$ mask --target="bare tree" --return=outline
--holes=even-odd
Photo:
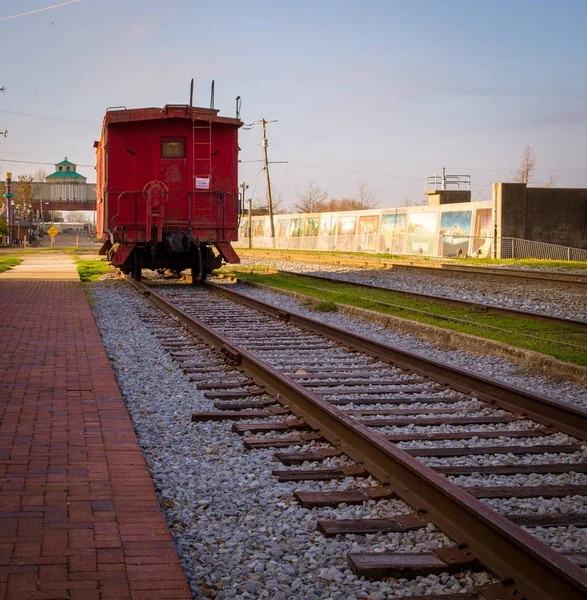
[[[322,212],[329,212],[344,211],[353,210],[355,199],[351,197],[346,197],[339,199],[330,199],[322,205]]]
[[[322,211],[328,211],[332,212],[337,211],[365,210],[378,207],[379,201],[375,199],[374,192],[367,182],[361,178],[357,182],[357,192],[355,196],[350,196],[337,199],[331,199],[323,203]]]
[[[46,171],[42,169],[38,169],[32,176],[32,186],[33,196],[36,200],[37,207],[35,207],[39,214],[39,217],[43,220],[42,193],[42,186],[41,184],[45,182],[46,175]]]
[[[293,207],[295,211],[302,213],[316,213],[321,212],[328,198],[328,194],[327,190],[323,190],[317,185],[315,181],[311,181],[308,186],[308,187],[304,193],[298,194],[298,201]]]
[[[409,206],[423,206],[427,204],[427,199],[423,199],[418,201],[411,200],[407,197],[404,197],[402,206],[408,207]]]
[[[252,205],[252,216],[258,216],[269,215],[269,212],[266,199],[253,198]],[[283,199],[283,194],[280,192],[272,192],[272,205],[274,214],[284,214],[285,210]]]
[[[32,183],[33,179],[31,176],[19,175],[18,180],[14,187],[14,200],[15,204],[24,207],[31,203],[34,196]]]
[[[522,155],[521,162],[516,172],[512,174],[513,181],[517,183],[524,183],[530,187],[539,187],[550,188],[555,186],[557,179],[557,175],[553,174],[545,181],[536,180],[535,174],[537,159],[531,146],[527,145]]]
[[[33,180],[34,182],[38,182],[40,183],[45,182],[46,175],[46,171],[43,169],[37,169],[33,175]]]
[[[365,179],[357,179],[357,193],[355,201],[355,210],[359,210],[372,209],[378,207],[379,201],[375,197],[374,191]]]

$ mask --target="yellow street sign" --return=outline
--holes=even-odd
[[[51,237],[55,237],[59,232],[59,230],[53,226],[51,226],[47,231],[47,232]]]

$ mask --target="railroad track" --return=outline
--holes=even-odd
[[[540,322],[573,327],[582,331],[587,331],[587,320],[565,318],[533,312],[503,307],[493,304],[474,302],[445,297],[393,289],[366,283],[362,283],[344,280],[333,276],[324,276],[307,273],[302,274],[284,270],[278,270],[276,272],[289,276],[305,278],[348,286],[360,289],[375,290],[379,292],[388,292],[392,294],[398,294],[403,297],[429,301],[445,305],[471,309],[479,312],[500,315],[518,317]],[[437,313],[430,312],[426,313],[433,316]]]
[[[374,476],[381,484],[338,493],[320,491],[299,493],[298,500],[306,507],[361,503],[368,499],[400,497],[415,509],[412,514],[356,521],[324,520],[318,524],[325,535],[373,533],[379,531],[408,531],[434,523],[456,542],[455,546],[435,553],[349,553],[350,566],[359,574],[371,577],[409,577],[421,574],[487,567],[501,579],[461,598],[526,598],[531,599],[585,598],[587,554],[559,554],[520,528],[587,527],[587,515],[580,511],[562,512],[554,509],[556,499],[587,495],[581,474],[586,472],[584,442],[587,438],[587,410],[511,387],[341,331],[231,292],[238,303],[204,289],[167,285],[158,290],[130,281],[146,296],[223,354],[234,368],[218,376],[206,364],[190,364],[189,343],[167,338],[164,343],[216,405],[217,411],[194,414],[192,420],[235,419],[234,430],[244,435],[247,448],[293,447],[294,452],[278,452],[275,457],[288,465],[302,464],[301,468],[275,470],[274,475],[286,482]],[[487,485],[484,477],[495,478],[506,485]],[[511,498],[523,498],[525,503],[512,507]]]
[[[587,275],[546,271],[519,270],[491,267],[473,266],[436,262],[432,262],[425,264],[408,261],[396,261],[387,259],[357,258],[330,256],[326,253],[309,255],[294,252],[253,250],[238,248],[239,255],[243,257],[294,261],[335,265],[353,268],[370,269],[390,269],[395,270],[432,271],[450,276],[457,274],[480,276],[494,276],[499,278],[524,279],[558,284],[563,283],[582,286],[587,285]]]

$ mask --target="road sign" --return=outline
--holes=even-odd
[[[51,237],[55,237],[55,235],[59,233],[59,230],[53,226],[51,226],[47,231],[47,232]]]

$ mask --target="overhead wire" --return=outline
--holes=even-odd
[[[348,169],[318,165],[311,165],[307,164],[288,161],[288,164],[298,166],[309,168],[314,168],[353,173],[358,174],[379,176],[421,181],[423,179],[420,177],[414,177],[398,175],[394,175],[385,173],[378,173]]]
[[[93,123],[86,121],[76,120],[58,117],[54,117],[34,114],[14,111],[9,110],[5,109],[0,109],[0,112],[19,116],[23,116],[62,123],[68,123],[72,124],[89,126],[94,127],[99,127],[98,123]]]
[[[81,0],[68,0],[68,1],[57,4],[51,6],[33,10],[25,12],[10,16],[0,17],[0,21],[2,21],[33,14],[53,9],[67,5],[79,2]]]
[[[4,162],[15,163],[31,164],[38,165],[49,165],[53,166],[57,163],[53,162],[27,161],[21,160],[16,160],[0,157],[0,161]],[[76,166],[81,167],[86,167],[95,168],[95,165],[91,165],[83,164],[76,163]]]

